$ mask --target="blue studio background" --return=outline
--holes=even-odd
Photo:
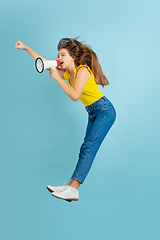
[[[4,240],[54,239],[81,240],[79,239],[140,240],[160,239],[159,227],[160,219],[160,186],[159,121],[160,113],[159,100],[160,76],[159,72],[160,38],[160,2],[156,0],[143,0],[83,1],[66,1],[10,0],[0,3],[1,53],[0,62],[1,70],[0,93],[1,115],[1,142],[0,161],[1,165],[0,184],[0,219],[1,223],[0,238]],[[57,57],[57,42],[64,37],[75,37],[80,35],[79,40],[88,43],[97,54],[103,69],[110,82],[109,86],[100,89],[115,106],[117,113],[116,121],[102,145],[98,153],[91,170],[84,183],[80,188],[80,201],[70,203],[52,197],[46,189],[46,185],[60,185],[69,179],[76,164],[80,146],[83,140],[87,119],[87,114],[81,102],[72,102],[64,93],[56,82],[50,78],[48,71],[40,74],[35,70],[34,61],[25,51],[14,48],[14,43],[20,40],[48,59],[53,59]]]

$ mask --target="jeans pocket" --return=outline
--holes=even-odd
[[[106,106],[104,102],[102,101],[94,105],[94,109],[97,111],[101,110],[102,109],[106,109]]]

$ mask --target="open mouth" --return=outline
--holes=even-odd
[[[60,66],[61,66],[62,69],[63,67],[63,63],[62,61]]]

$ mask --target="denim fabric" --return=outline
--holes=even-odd
[[[74,172],[71,178],[83,183],[92,165],[93,161],[100,146],[104,139],[114,122],[116,118],[116,113],[115,109],[110,101],[104,96],[89,106],[85,107],[88,113],[88,123],[85,136],[84,141],[80,149],[79,158]]]

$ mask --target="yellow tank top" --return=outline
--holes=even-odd
[[[95,78],[90,68],[86,65],[81,65],[77,68],[75,68],[74,73],[75,71],[74,77],[74,81],[72,85],[69,82],[70,73],[67,69],[64,74],[64,79],[68,82],[71,87],[74,87],[75,82],[77,73],[80,68],[86,67],[91,74],[90,78],[88,79],[83,91],[81,95],[80,100],[81,100],[85,107],[90,105],[101,98],[102,96],[103,98],[103,94],[101,93],[95,80]]]

